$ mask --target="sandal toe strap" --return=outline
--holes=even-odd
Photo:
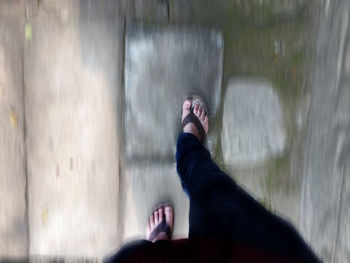
[[[182,123],[182,128],[183,128],[189,123],[194,123],[199,133],[200,139],[201,137],[200,141],[203,143],[205,139],[205,131],[200,121],[197,117],[193,112],[191,112],[185,117]]]
[[[150,235],[149,240],[153,240],[159,233],[164,232],[168,237],[170,241],[171,237],[171,231],[169,226],[164,219],[161,223],[152,231]]]

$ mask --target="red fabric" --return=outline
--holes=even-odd
[[[286,262],[284,263],[300,262],[295,260],[283,257],[284,256],[269,252],[263,250],[242,245],[235,242],[212,239],[179,239],[179,240],[155,242],[152,246],[142,247],[127,259],[123,262],[127,263],[132,262],[181,262],[185,263],[190,262],[233,262],[237,263],[242,262]]]

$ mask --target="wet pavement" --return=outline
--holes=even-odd
[[[207,146],[218,164],[267,208],[291,221],[325,262],[348,262],[350,258],[350,229],[349,224],[350,170],[350,88],[349,1],[228,1],[173,0],[67,1],[0,1],[0,259],[31,257],[34,261],[53,258],[98,260],[129,240],[144,237],[147,218],[157,202],[172,202],[175,209],[175,238],[186,237],[188,232],[188,200],[177,177],[174,157],[176,137],[180,129],[181,107],[186,94],[200,94],[208,103],[210,114],[210,128]]]

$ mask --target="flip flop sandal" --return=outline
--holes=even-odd
[[[204,143],[206,136],[205,130],[204,129],[200,121],[197,117],[193,112],[193,109],[196,103],[198,103],[204,110],[207,115],[208,115],[208,109],[203,99],[200,97],[196,95],[193,95],[187,98],[187,99],[191,100],[192,103],[191,108],[191,112],[186,116],[182,122],[182,129],[189,123],[194,123],[199,133],[201,143]]]
[[[159,205],[153,210],[152,214],[161,208],[163,208],[163,219],[161,223],[151,232],[148,240],[153,241],[157,236],[159,234],[162,232],[164,232],[167,236],[169,240],[171,240],[172,234],[172,232],[169,225],[166,223],[165,214],[165,207],[167,206],[171,206],[173,211],[173,206],[170,204],[166,203],[164,204]]]
[[[153,242],[154,239],[162,232],[164,232],[167,236],[170,241],[171,239],[171,232],[170,228],[164,219],[151,233],[149,239],[149,240]]]

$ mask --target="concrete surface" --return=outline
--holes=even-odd
[[[100,5],[94,6],[93,2],[62,1],[58,2],[44,1],[38,10],[34,10],[29,20],[32,30],[32,38],[26,42],[25,59],[25,82],[26,94],[25,98],[26,116],[26,134],[29,222],[30,234],[29,247],[30,255],[42,255],[100,257],[119,245],[118,226],[119,172],[119,128],[120,118],[118,110],[121,94],[121,72],[123,45],[123,21],[114,15],[108,16],[101,12]]]
[[[221,145],[223,161],[222,167],[255,198],[265,206],[288,220],[297,227],[299,216],[299,207],[301,187],[297,173],[292,171],[290,167],[296,165],[296,161],[291,159],[288,155],[292,150],[290,149],[291,139],[288,135],[285,113],[276,89],[269,80],[250,76],[242,76],[229,79],[225,91],[222,118],[223,118],[221,137]],[[294,152],[292,156],[298,154]]]
[[[0,4],[0,261],[4,258],[10,257],[21,258],[28,255],[27,230],[26,185],[26,153],[24,145],[24,101],[22,62],[23,49],[24,23],[24,10],[18,2],[9,3],[2,1]]]
[[[0,214],[0,258],[30,255],[32,260],[69,259],[94,260],[115,249],[130,238],[143,236],[147,217],[158,201],[171,198],[175,204],[175,232],[180,237],[186,237],[188,202],[178,182],[174,165],[175,138],[179,129],[182,100],[187,93],[199,93],[208,101],[211,114],[209,148],[219,165],[266,207],[290,220],[302,233],[325,262],[349,262],[349,140],[350,84],[349,1],[277,1],[185,0],[163,1],[154,0],[0,1]],[[259,163],[252,159],[243,166],[229,165],[227,153],[228,140],[223,135],[236,132],[235,118],[245,121],[250,104],[242,104],[245,113],[239,114],[234,110],[242,101],[230,101],[232,97],[229,79],[269,79],[274,96],[279,96],[281,122],[271,110],[267,115],[278,123],[285,140],[277,154],[267,155]],[[264,105],[256,104],[258,114],[264,112]],[[30,236],[25,237],[27,223]],[[250,128],[247,133],[259,132]],[[254,140],[247,140],[251,146]]]
[[[350,1],[329,2],[325,1],[322,6],[317,44],[317,60],[314,71],[307,136],[304,155],[303,194],[301,212],[301,228],[304,234],[321,257],[327,262],[349,262],[350,258],[349,220],[350,216],[348,207],[349,197],[349,188],[350,172],[349,168],[350,130],[350,87],[349,74],[344,66],[349,64],[349,57],[346,53],[350,46],[349,21]]]
[[[278,96],[270,81],[264,79],[250,78],[230,79],[225,94],[223,109],[223,122],[222,135],[221,139],[224,163],[230,165],[241,166],[253,166],[269,159],[274,158],[284,151],[286,136],[283,125],[283,113]]]
[[[176,168],[174,164],[153,164],[149,163],[147,164],[133,165],[125,169],[124,179],[124,188],[126,201],[121,213],[124,215],[124,227],[123,238],[124,242],[138,238],[145,238],[145,232],[149,217],[154,208],[160,203],[165,203],[170,202],[174,208],[174,227],[173,238],[188,238],[189,199],[182,189],[180,181],[176,172]]]
[[[181,106],[185,97],[193,93],[203,96],[207,101],[210,112],[214,116],[220,100],[223,54],[223,40],[220,31],[197,27],[177,26],[148,25],[144,23],[134,23],[127,28],[126,37],[125,62],[125,124],[126,154],[131,159],[166,159],[173,162],[175,153],[174,147],[181,120]]]

